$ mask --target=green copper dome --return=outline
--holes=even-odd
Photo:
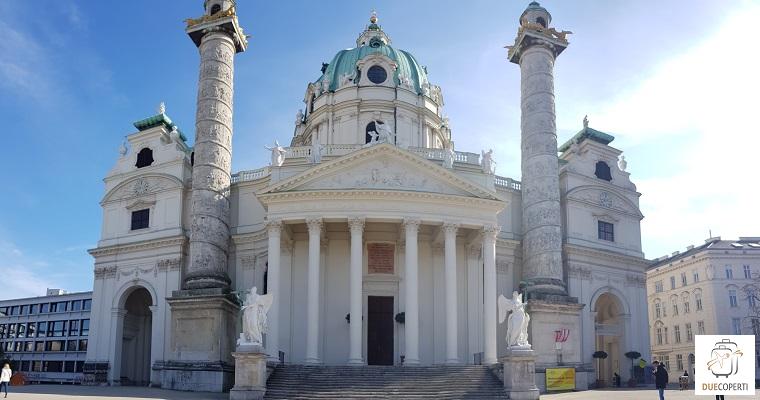
[[[341,76],[347,76],[357,80],[360,73],[357,69],[357,63],[364,58],[376,54],[386,56],[398,66],[393,73],[395,86],[403,82],[400,78],[405,77],[409,79],[402,79],[418,94],[423,93],[423,85],[428,82],[426,71],[410,53],[390,46],[390,40],[377,23],[377,16],[373,13],[370,23],[357,41],[357,47],[339,51],[333,58],[320,78],[315,83],[322,83],[325,79],[329,80],[329,91],[336,91],[340,86]]]

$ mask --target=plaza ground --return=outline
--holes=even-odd
[[[200,393],[172,391],[152,388],[132,387],[103,387],[60,385],[29,385],[18,387],[12,387],[8,398],[15,400],[52,400],[75,399],[139,400],[143,399],[184,400],[215,400],[228,399],[228,393]],[[619,390],[604,390],[542,395],[541,400],[608,400],[611,396],[616,400],[658,400],[656,390],[646,389],[631,390],[626,388]],[[666,400],[698,399],[713,399],[709,396],[695,396],[692,391],[667,390],[666,395]],[[727,396],[727,399],[760,399],[760,391],[756,391],[756,397],[738,396]]]

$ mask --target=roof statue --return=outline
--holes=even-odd
[[[160,114],[164,114],[166,110],[165,104],[162,100],[159,105],[157,109],[157,113]]]
[[[620,157],[618,161],[618,166],[621,171],[625,172],[627,167],[627,162],[624,155],[620,155]]]
[[[583,119],[583,126],[584,128],[588,128],[589,121],[587,115],[585,115]]]
[[[271,151],[271,166],[281,166],[284,162],[286,150],[279,144],[277,140],[275,140],[275,145],[272,147],[264,146],[267,150]]]

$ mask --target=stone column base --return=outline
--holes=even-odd
[[[267,369],[266,360],[267,356],[264,347],[252,345],[250,346],[240,346],[232,355],[235,360],[235,385],[230,391],[230,400],[258,400],[263,399],[266,391]]]
[[[499,360],[503,365],[503,381],[505,391],[511,400],[535,400],[539,399],[540,393],[535,383],[535,361],[536,357],[530,348],[524,349],[518,349],[512,348],[508,350],[506,355]]]

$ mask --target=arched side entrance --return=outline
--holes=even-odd
[[[594,366],[596,370],[597,379],[601,380],[603,385],[612,385],[614,374],[618,374],[624,379],[631,375],[627,372],[630,368],[630,360],[625,359],[625,351],[624,346],[626,342],[625,337],[625,309],[620,299],[614,294],[607,292],[600,295],[594,304],[595,318],[595,351],[603,351],[608,354],[606,359],[595,359]]]
[[[115,332],[115,352],[118,356],[113,359],[114,374],[113,383],[122,385],[145,386],[150,386],[151,361],[152,313],[151,308],[154,303],[150,292],[142,286],[135,286],[124,292],[121,297],[119,304],[121,305]]]

